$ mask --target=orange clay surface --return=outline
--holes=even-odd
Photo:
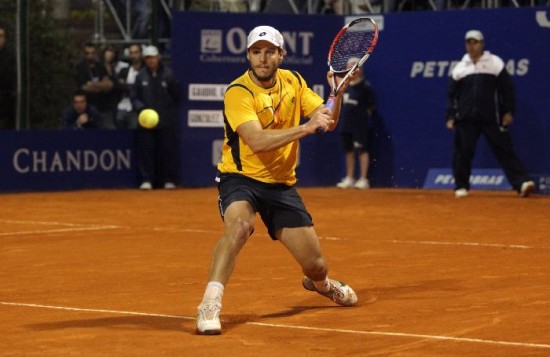
[[[195,336],[195,314],[205,286],[212,248],[224,229],[217,210],[217,191],[213,188],[168,191],[108,190],[47,193],[0,194],[0,355],[7,356],[325,356],[550,356],[550,196],[535,195],[522,200],[512,192],[472,191],[470,197],[456,200],[451,191],[376,189],[363,191],[328,188],[298,188],[313,217],[333,277],[352,285],[359,297],[359,305],[351,308],[338,307],[326,298],[301,288],[301,270],[281,244],[270,240],[261,222],[239,257],[236,269],[225,291],[222,314],[222,336]]]

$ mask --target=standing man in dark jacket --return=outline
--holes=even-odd
[[[138,113],[145,109],[153,109],[159,114],[159,123],[155,128],[149,129],[139,127],[137,131],[137,152],[139,172],[142,180],[140,190],[151,190],[155,183],[159,183],[166,189],[174,189],[177,175],[177,127],[176,123],[178,104],[180,102],[182,93],[180,83],[175,77],[171,69],[163,65],[158,50],[155,46],[147,46],[142,53],[145,60],[145,67],[141,68],[131,89],[132,107]]]
[[[513,84],[502,59],[488,51],[484,51],[484,36],[479,30],[471,30],[466,33],[465,39],[467,52],[452,71],[450,84],[448,89],[446,123],[447,128],[455,131],[453,162],[453,172],[455,180],[455,197],[460,198],[468,196],[470,187],[471,166],[477,141],[480,135],[484,134],[491,149],[502,167],[509,182],[521,197],[527,197],[535,188],[534,182],[529,179],[528,173],[523,164],[514,152],[511,138],[508,128],[512,123],[515,106],[515,101]]]

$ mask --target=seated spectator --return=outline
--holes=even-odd
[[[102,117],[94,106],[88,103],[86,93],[82,90],[78,90],[73,93],[72,104],[65,109],[61,119],[60,128],[71,129],[87,129],[102,128]]]

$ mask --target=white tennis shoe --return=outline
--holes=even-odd
[[[338,188],[345,189],[353,188],[355,183],[355,180],[352,178],[346,176],[345,178],[344,178],[336,185]]]
[[[221,303],[217,301],[212,301],[207,303],[199,305],[197,313],[197,318],[196,322],[197,330],[197,334],[204,335],[221,335],[221,323],[219,317],[221,310]]]
[[[535,183],[532,181],[525,181],[521,186],[519,194],[520,197],[528,197],[531,193],[535,191]]]
[[[369,189],[370,187],[370,185],[368,179],[362,178],[358,180],[357,180],[354,185],[354,188],[359,189]]]
[[[336,303],[343,306],[353,306],[357,304],[358,300],[357,296],[353,289],[347,285],[339,281],[329,279],[330,283],[330,287],[328,292],[321,292],[316,289],[313,281],[309,278],[304,276],[302,283],[304,288],[310,291],[314,291],[330,299]]]

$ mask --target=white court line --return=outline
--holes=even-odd
[[[0,237],[3,236],[25,235],[40,234],[44,234],[65,232],[88,231],[106,230],[113,229],[121,228],[120,226],[110,225],[97,225],[69,223],[65,222],[45,221],[31,221],[9,220],[3,220],[2,222],[6,223],[19,224],[27,224],[57,226],[67,226],[72,228],[43,229],[39,230],[22,231],[8,232],[0,233]]]
[[[467,242],[454,242],[432,241],[425,241],[403,240],[388,240],[383,242],[403,244],[401,243],[410,244],[437,245],[448,245],[463,246],[486,247],[506,248],[515,249],[550,249],[550,247],[546,246],[536,246],[507,244],[491,243]]]
[[[12,232],[4,233],[0,233],[0,236],[18,235],[39,234],[79,231],[90,231],[114,229],[131,229],[134,227],[128,226],[104,225],[93,225],[59,222],[27,221],[3,220],[2,222],[8,223],[25,224],[58,225],[74,227],[74,228],[28,231]],[[549,250],[550,246],[537,246],[510,244],[470,242],[455,242],[433,241],[401,240],[384,240],[381,242],[396,244],[440,245],[463,246],[497,248],[520,249],[536,249]],[[223,234],[223,231],[218,231],[199,229],[187,229],[155,227],[151,229],[155,231],[178,232],[196,233],[209,234]],[[342,241],[346,241],[350,238],[331,236],[319,236],[319,240]],[[373,244],[379,243],[381,241],[368,241]],[[258,234],[262,236],[269,236],[266,234]]]
[[[495,345],[534,348],[550,349],[550,344],[531,343],[491,340],[473,338],[418,334],[412,333],[387,332],[377,331],[367,331],[343,329],[324,328],[316,327],[255,322],[245,322],[244,324],[249,325],[297,330],[304,330],[328,332],[361,335],[384,336],[426,339],[431,340],[472,343]],[[187,320],[195,320],[195,317],[190,317],[175,315],[148,313],[129,311],[101,309],[81,308],[57,306],[10,302],[0,302],[0,305],[11,306],[36,308],[83,312],[106,313],[125,315],[160,317]]]
[[[22,224],[26,224],[47,225],[53,225],[72,226],[85,226],[85,224],[80,224],[63,222],[49,221],[31,221],[11,220],[4,220],[1,222],[7,223]]]
[[[36,234],[44,234],[64,232],[88,231],[106,230],[120,228],[115,226],[92,226],[90,227],[71,228],[59,229],[42,230],[32,231],[22,231],[12,232],[0,233],[0,236],[29,235]]]

